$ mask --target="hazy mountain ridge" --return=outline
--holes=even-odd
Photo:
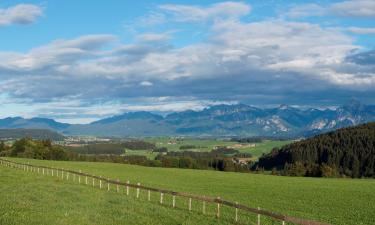
[[[164,117],[148,112],[131,112],[103,119],[87,124],[75,125],[57,122],[50,119],[38,118],[26,119],[19,117],[0,119],[0,128],[39,128],[50,129],[61,132],[68,135],[88,135],[111,136],[160,136],[164,135],[225,136],[306,136],[340,128],[359,124],[372,121],[375,121],[375,106],[364,105],[357,101],[353,100],[336,109],[324,109],[324,110],[312,108],[306,109],[302,109],[285,105],[281,105],[280,107],[263,109],[243,104],[231,105],[218,105],[207,108],[201,111],[195,111],[189,110],[181,112],[172,113]]]
[[[65,137],[57,132],[46,129],[31,129],[19,128],[15,128],[13,129],[0,129],[0,139],[2,140],[15,139],[25,138],[26,137],[41,140],[48,139],[56,141],[60,141],[65,139]]]

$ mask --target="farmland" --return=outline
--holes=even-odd
[[[139,182],[143,185],[209,196],[219,196],[225,199],[242,203],[254,207],[259,207],[288,215],[317,220],[334,224],[373,224],[375,206],[368,199],[375,199],[375,181],[368,179],[329,179],[319,178],[285,177],[255,174],[177,169],[154,168],[120,164],[105,163],[47,161],[24,159],[8,158],[13,161],[26,162],[36,165],[45,165],[62,168],[77,170],[105,177],[118,178],[123,181],[128,180],[132,183]],[[214,224],[218,222],[225,224],[233,222],[228,214],[221,220],[214,219],[213,215],[204,216],[197,213],[190,213],[182,209],[174,209],[140,200],[136,200],[113,193],[60,181],[55,178],[40,177],[36,174],[26,176],[25,172],[1,167],[1,193],[8,193],[5,198],[0,199],[1,210],[0,222],[8,222],[5,224],[21,224],[29,218],[32,224],[48,224],[58,218],[61,224],[124,224],[128,221],[145,224],[193,224],[197,223]],[[240,215],[244,222],[255,221],[255,217],[247,217]],[[195,203],[192,207],[198,212],[199,205]],[[27,210],[21,215],[16,213],[22,210]],[[184,206],[185,202],[177,202],[178,205]],[[46,214],[45,218],[40,217],[42,213]]]
[[[187,138],[183,139],[179,138],[173,138],[164,137],[160,138],[146,138],[143,140],[147,142],[154,143],[158,148],[164,147],[168,149],[168,151],[189,151],[208,152],[217,146],[226,146],[238,150],[242,153],[250,153],[255,158],[260,157],[263,153],[267,153],[271,151],[275,147],[280,147],[286,144],[292,143],[290,141],[268,140],[264,140],[259,143],[244,143],[240,144],[234,141],[214,139],[207,139]],[[149,150],[125,150],[125,155],[140,155],[145,156],[151,159],[155,158],[158,154]],[[185,146],[193,146],[187,149],[182,149],[184,145]]]

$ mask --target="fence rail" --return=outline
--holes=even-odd
[[[110,188],[110,184],[116,185],[117,193],[119,189],[118,186],[126,187],[127,195],[129,195],[129,188],[135,188],[137,191],[137,199],[139,196],[139,190],[144,190],[148,191],[148,200],[150,200],[150,192],[155,192],[160,193],[160,203],[163,204],[163,195],[166,194],[173,196],[173,207],[175,207],[175,197],[177,196],[189,199],[189,210],[191,210],[191,199],[203,202],[203,215],[205,212],[205,203],[217,203],[216,212],[216,217],[220,217],[220,206],[224,205],[235,209],[235,221],[238,222],[238,209],[258,215],[258,219],[257,224],[260,225],[260,214],[278,221],[283,225],[287,222],[294,224],[307,225],[331,225],[326,223],[298,218],[280,214],[258,208],[254,208],[234,202],[228,201],[216,196],[216,198],[191,194],[190,193],[178,192],[170,190],[149,187],[138,184],[132,184],[128,182],[121,182],[118,180],[114,180],[81,172],[81,169],[79,172],[65,169],[43,166],[39,166],[28,164],[15,162],[0,158],[0,164],[10,167],[22,169],[26,171],[41,173],[44,175],[48,175],[49,171],[53,177],[54,173],[58,176],[68,179],[70,174],[73,175],[73,179],[75,180],[75,176],[78,175],[78,182],[81,183],[81,176],[85,178],[85,184],[88,185],[88,178],[91,178],[93,186],[95,186],[95,178],[99,183],[100,188],[102,188],[102,180],[107,184],[108,191]]]

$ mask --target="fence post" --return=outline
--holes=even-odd
[[[148,201],[152,200],[151,199],[151,193],[149,189],[148,191]]]
[[[282,221],[282,225],[285,225],[285,221]]]
[[[109,178],[107,180],[107,191],[110,191],[110,187]]]
[[[65,172],[67,173],[66,179],[69,180],[69,172]]]
[[[99,185],[101,190],[102,186],[102,176],[100,176]]]
[[[129,185],[127,185],[131,182],[129,180],[125,183],[127,183],[126,188],[126,194],[129,195]]]
[[[257,225],[260,225],[260,214],[258,214],[257,217]],[[257,207],[258,210],[260,210],[260,207]]]
[[[140,190],[139,188],[140,184],[141,183],[137,183],[137,187],[138,185],[137,189],[136,198],[139,198]]]
[[[173,208],[175,208],[175,197],[177,196],[173,195],[173,204],[172,202]]]
[[[63,180],[64,176],[64,172],[62,168],[61,173],[61,177]]]
[[[160,192],[160,204],[163,204],[163,194],[164,193]]]
[[[45,175],[45,169],[43,167],[42,172],[42,174]]]
[[[95,179],[96,178],[92,177],[92,184],[94,188],[95,186]]]
[[[54,169],[51,169],[52,177],[54,176]]]
[[[219,218],[220,216],[220,201],[219,203],[220,197],[217,197],[217,201],[218,199],[217,204],[217,213],[216,217]]]
[[[189,211],[191,211],[192,207],[192,198],[189,198]]]
[[[207,202],[203,201],[202,212],[204,216],[206,212],[206,203]]]
[[[119,191],[119,186],[117,183],[116,188],[117,194]],[[117,181],[119,184],[120,180],[118,178]]]
[[[235,221],[238,222],[238,205],[237,207],[238,203],[239,202],[235,202],[236,206],[235,211]]]
[[[78,179],[80,185],[81,182],[81,178],[80,174],[78,175]],[[80,173],[81,173],[81,170],[79,170],[79,173]]]

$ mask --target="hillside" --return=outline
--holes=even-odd
[[[342,175],[354,177],[375,177],[375,122],[362,125],[341,129],[287,145],[279,149],[275,149],[270,153],[260,158],[258,166],[269,170],[274,168],[279,170],[283,170],[284,174],[306,176],[337,176]]]
[[[352,100],[346,104],[335,109],[319,109],[313,108],[303,109],[284,105],[274,108],[258,108],[244,104],[230,105],[217,105],[198,111],[189,110],[181,112],[172,113],[163,117],[149,112],[130,112],[96,121],[89,124],[72,124],[60,123],[50,119],[37,118],[27,119],[19,117],[0,119],[0,128],[45,128],[54,130],[69,135],[118,136],[116,137],[133,136],[172,136],[176,135],[183,136],[255,136],[278,137],[302,137],[310,136],[344,127],[356,125],[367,122],[375,121],[375,106],[364,105],[357,101]]]
[[[355,224],[372,225],[375,210],[374,205],[369,199],[375,199],[373,188],[375,184],[374,180],[332,179],[289,177],[223,172],[157,168],[108,163],[73,162],[8,158],[13,161],[26,162],[36,165],[47,165],[52,167],[79,170],[92,174],[99,175],[123,181],[129,180],[133,184],[139,182],[143,185],[208,196],[218,196],[231,201],[237,201],[253,207],[258,207],[276,212],[298,217],[326,222],[336,225],[344,225]],[[53,221],[57,221],[61,224],[190,224],[232,224],[234,212],[222,207],[223,220],[215,220],[214,215],[214,205],[207,209],[208,216],[201,216],[198,212],[202,211],[202,205],[193,201],[193,212],[187,212],[187,202],[177,198],[177,209],[173,210],[171,206],[172,200],[170,196],[165,195],[165,205],[161,207],[158,203],[159,195],[151,195],[151,203],[147,203],[147,193],[141,192],[139,200],[135,200],[135,190],[131,190],[129,199],[123,191],[119,194],[104,190],[94,189],[90,186],[74,184],[72,180],[68,181],[49,177],[43,177],[34,173],[25,174],[25,172],[12,169],[12,173],[0,167],[1,174],[5,174],[0,181],[0,188],[2,193],[8,193],[5,197],[0,199],[1,212],[6,212],[2,218],[9,223],[24,224],[27,217],[27,224],[49,224]],[[242,224],[255,224],[256,216],[247,217],[241,213],[239,217]],[[29,216],[18,216],[21,210]],[[262,224],[272,224],[265,221],[265,217],[262,217]],[[14,199],[18,199],[14,204]]]
[[[28,137],[33,139],[42,140],[47,140],[47,139],[55,141],[60,141],[65,139],[65,137],[57,132],[45,129],[27,129],[20,128],[16,129],[0,129],[0,139],[18,139]]]

